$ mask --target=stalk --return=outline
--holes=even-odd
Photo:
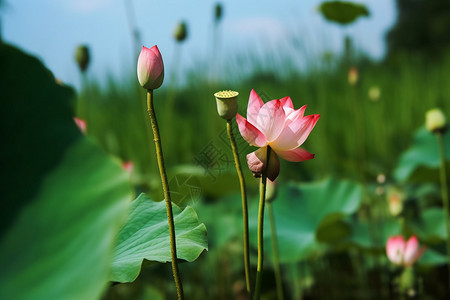
[[[269,166],[270,153],[271,149],[270,146],[267,146],[266,161],[266,170],[263,171],[261,179],[260,188],[260,196],[258,218],[258,253],[257,270],[254,300],[259,300],[261,296],[262,273],[263,269],[264,249],[263,233],[264,221],[264,214],[265,198],[267,178],[267,169]]]
[[[441,191],[443,204],[445,212],[445,218],[447,238],[446,240],[447,244],[447,252],[449,279],[449,288],[450,286],[450,217],[449,206],[447,178],[446,171],[445,148],[444,140],[442,132],[436,132],[436,136],[438,141],[439,146],[440,158],[440,169]]]
[[[237,145],[232,130],[232,123],[231,119],[227,119],[227,130],[231,145],[236,167],[237,174],[238,174],[241,191],[242,206],[243,222],[243,228],[244,250],[244,264],[245,268],[246,288],[248,293],[252,296],[250,273],[250,256],[249,251],[250,247],[249,242],[248,214],[248,209],[246,189],[245,181],[240,162],[239,158]]]
[[[270,225],[271,231],[272,247],[273,255],[274,269],[276,282],[277,298],[279,300],[283,300],[284,298],[283,292],[281,272],[279,258],[278,244],[276,231],[275,220],[273,212],[272,204],[269,200],[267,203],[267,207]]]
[[[168,221],[170,236],[170,243],[172,263],[172,267],[174,279],[177,291],[177,295],[179,300],[184,299],[183,289],[178,267],[176,247],[175,230],[173,215],[172,206],[168,181],[164,163],[163,153],[161,143],[160,134],[153,103],[153,90],[148,90],[147,97],[147,102],[148,112],[151,122],[154,138],[156,150],[157,159],[163,188],[167,212]]]

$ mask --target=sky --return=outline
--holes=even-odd
[[[0,12],[2,36],[4,40],[38,57],[59,79],[77,88],[80,88],[80,75],[74,57],[76,47],[81,44],[87,44],[91,50],[92,62],[88,70],[88,77],[103,83],[111,75],[117,79],[123,79],[135,74],[137,46],[133,42],[129,23],[131,19],[134,26],[139,30],[141,43],[148,47],[158,45],[163,57],[166,69],[170,69],[174,63],[178,54],[173,35],[176,26],[181,20],[188,24],[188,38],[181,46],[181,65],[180,70],[195,69],[199,62],[208,63],[212,53],[214,25],[213,18],[214,7],[217,1],[197,0],[193,1],[157,0],[5,0]],[[231,54],[241,51],[252,53],[292,53],[291,45],[293,39],[302,43],[303,55],[310,58],[325,51],[342,51],[344,35],[350,35],[358,49],[367,53],[376,60],[382,58],[385,50],[385,35],[395,22],[396,13],[394,0],[361,0],[357,2],[366,4],[372,15],[368,18],[361,18],[351,26],[341,27],[325,21],[316,9],[321,0],[258,0],[239,1],[230,0],[221,2],[223,6],[223,17],[220,27],[220,59],[225,63]]]

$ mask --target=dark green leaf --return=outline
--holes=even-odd
[[[319,10],[325,18],[326,20],[344,25],[352,23],[359,17],[364,16],[370,16],[369,11],[365,5],[351,2],[339,1],[328,1],[323,3],[319,6]]]
[[[117,162],[112,160],[93,143],[80,133],[72,119],[73,114],[70,103],[73,93],[71,89],[58,85],[50,72],[36,59],[2,43],[0,47],[0,63],[2,67],[0,84],[2,145],[0,158],[2,167],[1,178],[1,205],[0,264],[2,268],[0,275],[0,299],[92,299],[99,298],[108,281],[113,247],[118,230],[126,215],[131,195],[128,177]]]

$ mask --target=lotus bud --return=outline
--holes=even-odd
[[[179,42],[183,42],[187,37],[187,26],[185,22],[181,22],[176,26],[174,34],[175,39]]]
[[[82,73],[83,72],[84,73],[87,69],[89,65],[90,59],[90,55],[89,48],[85,45],[81,45],[77,47],[75,54],[75,59]]]
[[[215,20],[217,24],[221,19],[222,17],[222,5],[219,3],[218,2],[215,6]]]
[[[370,99],[370,100],[374,101],[374,102],[379,100],[381,93],[380,88],[377,86],[373,86],[369,88],[368,95]]]
[[[134,169],[134,165],[133,161],[126,161],[122,163],[122,167],[126,172],[130,174],[132,173]]]
[[[266,201],[271,202],[277,197],[278,189],[277,185],[277,181],[272,181],[269,179],[267,180],[266,189]]]
[[[405,198],[405,194],[401,191],[396,188],[393,187],[388,190],[387,194],[389,210],[390,214],[395,217],[401,214],[403,210],[403,203]]]
[[[446,129],[447,124],[446,123],[446,118],[442,111],[438,108],[436,108],[430,110],[426,112],[426,127],[429,131],[434,133],[439,132],[444,132]]]
[[[358,69],[356,67],[352,67],[349,69],[348,76],[348,81],[351,86],[356,86],[356,85],[358,82],[359,77],[358,73]]]
[[[229,90],[223,90],[225,91],[220,91],[215,93],[214,95],[216,99],[217,107],[218,112],[219,116],[227,120],[231,120],[232,118],[236,116],[238,110],[237,97],[239,94],[238,92]]]
[[[86,134],[87,130],[87,125],[85,120],[75,117],[73,119],[75,123],[80,130],[83,134]]]
[[[161,54],[157,46],[156,45],[149,49],[144,46],[143,47],[139,56],[137,66],[137,73],[138,79],[142,87],[148,90],[158,89],[162,85],[164,78],[164,66]]]
[[[250,153],[246,156],[249,169],[251,170],[255,178],[260,178],[265,170],[266,171],[268,180],[274,181],[278,177],[280,170],[280,164],[279,159],[274,150],[270,151],[270,157],[268,165],[267,162],[267,147],[262,147],[255,151]]]

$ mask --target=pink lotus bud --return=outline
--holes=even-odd
[[[355,86],[358,82],[359,77],[358,70],[356,67],[352,67],[349,69],[348,76],[348,81],[351,86]]]
[[[122,168],[128,173],[132,173],[133,169],[134,169],[134,165],[133,161],[127,161],[122,163]]]
[[[87,128],[86,121],[75,117],[73,119],[77,126],[83,134],[86,134]]]
[[[408,267],[412,265],[422,256],[426,249],[426,247],[419,247],[419,243],[416,236],[411,236],[406,243],[402,236],[391,236],[388,240],[386,246],[386,252],[389,260],[394,264],[401,266]]]
[[[156,45],[149,49],[144,46],[143,47],[140,54],[138,60],[137,69],[137,73],[138,79],[142,87],[148,90],[158,89],[162,85],[164,78],[164,66],[161,54],[157,46]]]

